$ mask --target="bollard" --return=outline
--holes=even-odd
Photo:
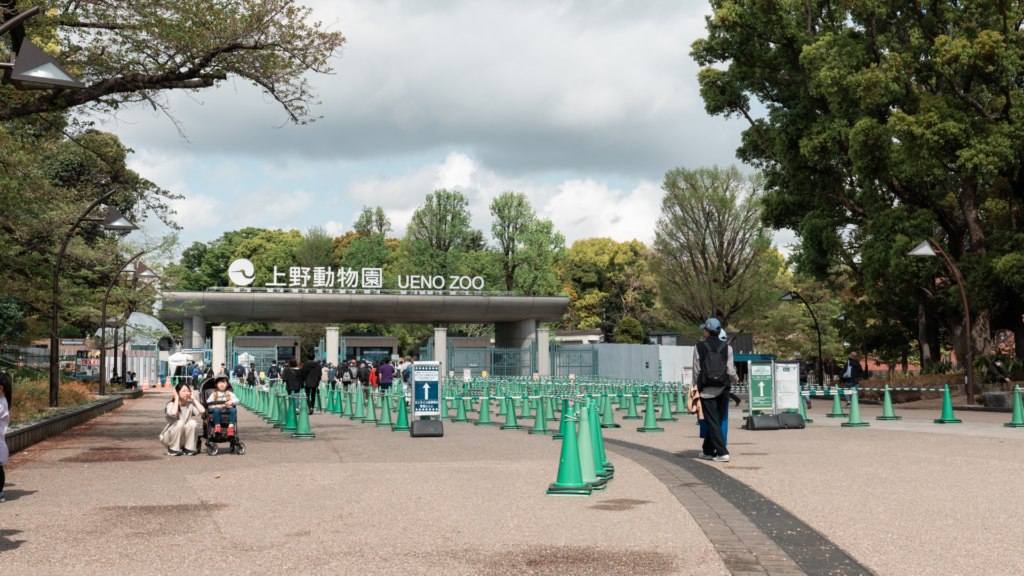
[[[545,493],[551,496],[588,496],[592,495],[592,490],[584,480],[581,467],[580,454],[577,444],[575,425],[572,424],[573,431],[564,436],[561,452],[559,467],[556,481],[550,485]],[[568,400],[564,400],[563,415],[562,421],[565,425],[564,413],[568,412]]]
[[[890,392],[888,384],[886,384],[885,387],[883,407],[883,415],[875,418],[879,421],[897,421],[902,420],[902,417],[897,417],[894,413]]]
[[[298,417],[297,430],[296,432],[292,434],[292,438],[315,438],[315,434],[311,433],[308,412],[308,400],[303,391],[300,391],[297,397],[300,408]]]
[[[622,419],[627,420],[640,420],[643,418],[638,415],[636,406],[637,394],[632,394],[627,397],[627,415]]]
[[[506,424],[500,427],[501,430],[524,430],[523,426],[517,424],[515,411],[515,407],[511,399],[507,399],[504,401],[508,403],[506,413]]]
[[[603,428],[620,428],[620,425],[614,422],[614,410],[612,406],[610,398],[606,398],[606,403],[600,427]]]
[[[670,405],[669,397],[667,392],[660,393],[661,401],[661,416],[656,420],[659,422],[674,422],[678,421],[678,418],[673,417]]]
[[[935,424],[953,424],[962,423],[962,420],[956,419],[954,414],[948,385],[944,385],[944,390],[942,414],[940,419],[933,420]]]
[[[475,426],[496,426],[496,423],[492,422],[490,416],[491,407],[489,398],[482,398],[479,414],[479,419],[475,424]]]
[[[837,390],[832,393],[833,399],[833,405],[832,412],[826,415],[827,417],[832,418],[839,418],[848,416],[843,411],[840,397],[842,394],[840,390]]]
[[[547,420],[543,406],[545,403],[542,399],[538,399],[538,408],[535,415],[535,422],[533,428],[527,433],[531,435],[554,435],[554,432],[547,428]]]
[[[851,399],[850,414],[848,422],[840,424],[843,427],[869,427],[868,423],[862,421],[859,410],[859,395],[855,387]]]
[[[457,406],[457,412],[456,417],[451,421],[454,423],[467,423],[471,421],[466,414],[466,409],[465,402],[463,398],[459,397],[454,400],[454,402]]]
[[[593,438],[590,429],[590,422],[589,411],[584,402],[579,408],[579,426],[577,434],[577,443],[583,481],[594,491],[605,491],[607,480],[598,477],[596,471],[596,463],[594,459]],[[567,434],[572,432],[571,427],[566,430]]]
[[[382,403],[382,407],[380,419],[376,426],[377,427],[385,427],[392,428],[393,424],[391,414],[391,402],[388,400],[389,396],[385,395]]]
[[[1004,424],[1004,427],[1013,428],[1024,428],[1024,405],[1021,398],[1019,385],[1015,385],[1013,393],[1014,398],[1013,403],[1013,411],[1011,421],[1012,422]]]
[[[654,398],[654,394],[653,390],[649,388],[647,396],[646,407],[646,412],[644,418],[644,425],[636,430],[639,432],[644,433],[653,433],[664,432],[664,429],[657,426],[655,417]]]

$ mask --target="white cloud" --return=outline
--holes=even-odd
[[[327,222],[324,226],[328,234],[335,237],[340,236],[345,234],[346,230],[349,226],[344,223],[338,222],[332,220]]]

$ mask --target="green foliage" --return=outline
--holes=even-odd
[[[253,263],[255,270],[254,286],[263,286],[269,282],[274,282],[273,272],[276,266],[277,272],[286,274],[278,277],[277,283],[288,282],[288,268],[297,265],[295,258],[298,249],[303,240],[301,233],[295,229],[288,232],[277,230],[267,230],[252,238],[243,240],[239,245],[235,253],[234,258],[246,258]]]
[[[207,287],[222,286],[229,286],[228,269],[230,263],[236,259],[236,252],[243,242],[255,238],[268,230],[262,228],[249,227],[234,231],[226,231],[218,238],[207,243],[195,242],[183,251],[178,264],[169,267],[167,280],[171,282],[176,289],[191,291],[204,291]]]
[[[469,236],[470,230],[469,224],[471,216],[468,207],[468,201],[461,192],[441,189],[426,195],[424,204],[416,209],[407,230],[408,256],[412,270],[432,275],[448,276],[457,273],[461,268],[461,262],[465,249],[465,242]]]
[[[10,296],[0,296],[0,343],[8,343],[18,341],[23,338],[27,328],[23,311],[19,302]]]
[[[333,258],[333,239],[322,226],[311,226],[298,244],[295,251],[295,259],[296,265],[306,267],[324,267],[336,264]]]
[[[824,284],[805,276],[793,276],[785,275],[780,290],[769,292],[773,303],[765,316],[750,324],[750,329],[755,335],[754,341],[755,347],[760,353],[775,354],[781,359],[791,358],[794,352],[800,352],[805,359],[818,357],[818,331],[815,327],[815,317],[821,333],[822,356],[825,361],[843,362],[848,354],[837,328],[837,323],[830,321],[842,313],[842,302]],[[787,290],[794,290],[806,301],[813,312],[813,317],[807,306],[798,300],[782,302],[776,300]]]
[[[614,339],[615,343],[630,344],[641,344],[646,342],[643,329],[640,323],[637,319],[630,317],[625,317],[619,322],[614,331]]]

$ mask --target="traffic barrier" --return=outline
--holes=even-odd
[[[590,429],[589,411],[585,402],[579,404],[579,425],[577,435],[578,451],[583,481],[594,491],[605,491],[607,480],[597,476],[593,445],[593,439]],[[567,429],[566,434],[570,433],[572,429]]]
[[[1013,428],[1024,428],[1024,407],[1020,393],[1020,389],[1019,385],[1016,385],[1013,392],[1014,399],[1013,404],[1013,411],[1011,421],[1012,422],[1004,424],[1004,427]]]
[[[948,385],[944,385],[944,389],[942,415],[939,419],[934,420],[934,423],[939,424],[955,424],[962,423],[962,420],[956,419],[954,414],[950,395]]]
[[[868,423],[862,421],[859,409],[859,395],[856,389],[854,389],[851,398],[850,414],[848,422],[842,423],[841,427],[852,427],[856,428],[863,427],[869,427]]]
[[[875,418],[879,421],[901,421],[903,417],[895,416],[889,388],[886,384],[884,395],[883,408],[883,415]]]
[[[385,394],[383,401],[381,402],[382,406],[380,420],[377,422],[376,427],[383,427],[392,428],[393,424],[391,414],[392,404],[389,400],[389,396]]]
[[[827,417],[832,418],[837,418],[848,417],[843,411],[840,398],[841,394],[837,392],[832,394],[833,399],[833,403],[832,412],[826,415]]]
[[[475,426],[496,426],[496,423],[492,422],[490,417],[491,405],[489,398],[483,398],[481,402],[478,421],[475,424]]]
[[[652,389],[649,389],[647,396],[645,413],[643,426],[637,429],[638,432],[645,433],[653,433],[664,432],[664,429],[657,426],[655,417],[654,398],[654,393]]]
[[[454,403],[457,404],[457,410],[456,417],[451,421],[454,423],[467,423],[471,421],[466,414],[466,408],[465,403],[462,398],[457,398]]]
[[[501,430],[524,430],[523,426],[517,424],[515,409],[512,399],[506,399],[507,406],[506,415],[506,424],[500,427]]]
[[[592,489],[584,480],[581,467],[580,456],[574,423],[572,433],[564,434],[560,456],[559,468],[556,479],[547,489],[546,494],[552,496],[588,496],[592,495]],[[561,422],[563,426],[559,433],[565,432],[566,416],[569,410],[569,400],[563,400],[563,405]]]
[[[296,432],[292,434],[292,438],[309,439],[315,438],[315,434],[311,432],[308,411],[308,400],[304,392],[300,391],[297,397],[300,408],[299,412]]]
[[[620,428],[620,425],[614,422],[614,411],[610,398],[605,397],[605,407],[601,424],[601,428]]]
[[[296,410],[291,399],[286,395],[282,395],[282,399],[286,414],[285,421],[285,425],[281,428],[282,433],[293,433],[298,432],[296,414]]]

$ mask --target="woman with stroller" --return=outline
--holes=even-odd
[[[196,455],[197,451],[191,450],[190,447],[196,447],[197,430],[199,423],[195,418],[199,415],[205,413],[205,409],[193,395],[191,386],[187,382],[183,381],[176,385],[172,400],[167,405],[165,410],[166,424],[159,437],[161,442],[168,450],[167,454],[171,456]]]

